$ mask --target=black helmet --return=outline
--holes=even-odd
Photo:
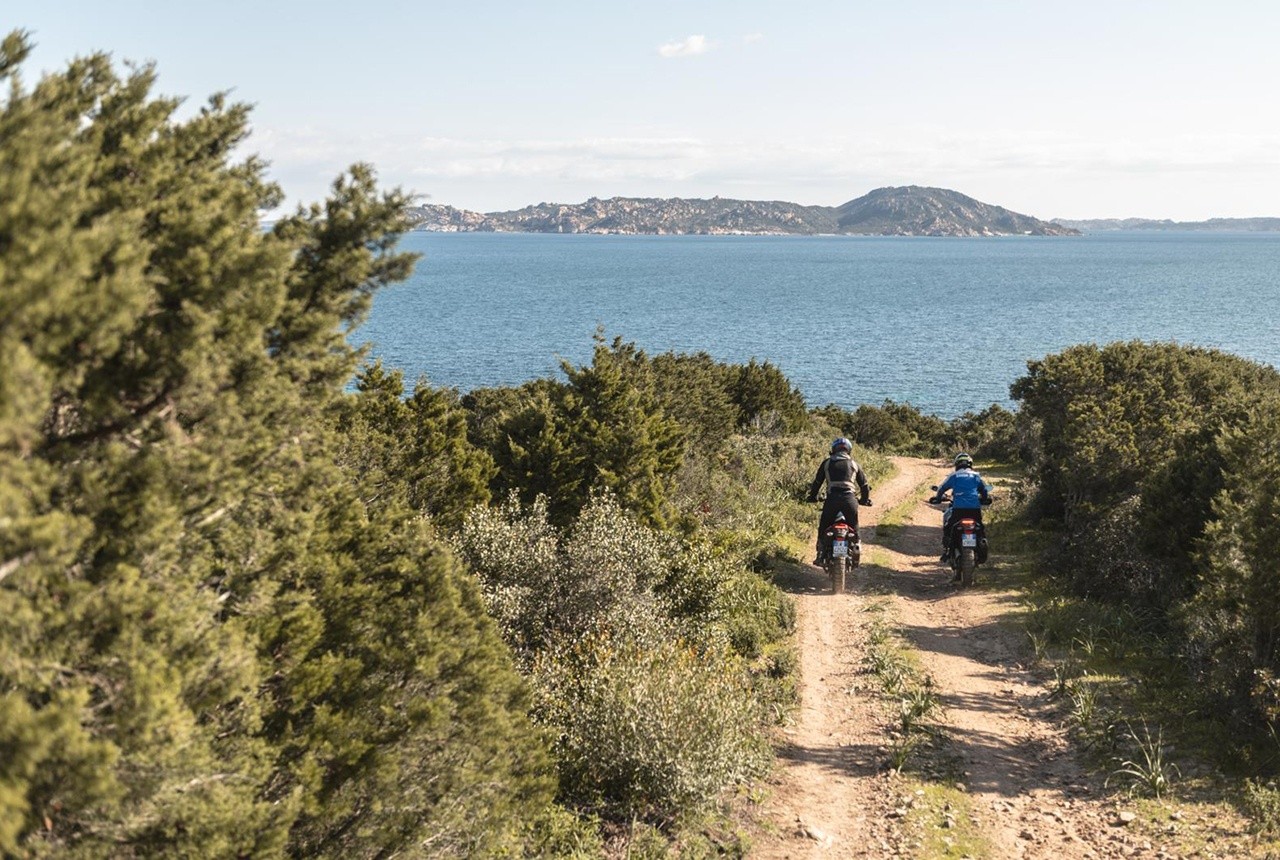
[[[967,453],[962,452],[957,454],[954,460],[954,465],[956,469],[967,468],[972,468],[973,464],[973,458]]]

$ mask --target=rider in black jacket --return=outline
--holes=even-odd
[[[830,456],[822,462],[810,487],[808,497],[810,502],[816,502],[818,493],[824,481],[827,483],[827,494],[820,519],[817,542],[817,557],[814,563],[819,565],[823,558],[823,534],[835,521],[838,514],[843,513],[846,521],[857,535],[858,505],[871,505],[870,487],[861,468],[851,457],[852,446],[848,438],[840,437],[832,443]],[[855,483],[859,492],[855,498]]]

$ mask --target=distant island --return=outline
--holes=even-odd
[[[982,202],[952,190],[915,186],[880,188],[837,207],[809,206],[780,201],[751,201],[714,197],[710,199],[656,198],[593,198],[578,204],[542,203],[513,211],[480,213],[437,204],[418,205],[407,211],[417,230],[448,232],[513,232],[675,235],[811,235],[948,236],[971,237],[1020,235],[1051,236],[1078,235],[1080,230],[1067,224],[1045,221]]]
[[[1238,232],[1280,232],[1280,217],[1256,217],[1252,218],[1215,218],[1202,221],[1176,221],[1165,219],[1126,218],[1122,219],[1054,219],[1052,223],[1084,232],[1127,231],[1132,230],[1177,231]]]

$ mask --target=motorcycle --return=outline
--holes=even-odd
[[[845,574],[850,573],[860,565],[861,543],[856,530],[848,524],[843,513],[838,513],[835,522],[824,533],[822,560],[822,565],[831,581],[833,594],[843,594],[845,590]]]
[[[986,562],[989,550],[984,523],[972,516],[962,516],[952,521],[950,497],[932,498],[926,500],[932,504],[948,503],[944,513],[943,528],[949,530],[949,537],[946,561],[962,586],[973,586],[977,567]],[[985,506],[992,502],[989,496],[981,503]],[[938,486],[931,486],[935,493]]]

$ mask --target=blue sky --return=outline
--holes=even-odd
[[[1042,217],[1173,217],[1280,215],[1280,50],[1280,4],[1268,2],[957,2],[497,2],[142,2],[138,0],[6,0],[0,7],[0,27],[29,29],[38,45],[28,75],[58,68],[73,55],[106,49],[119,59],[156,61],[162,93],[188,96],[192,105],[221,89],[255,105],[252,148],[266,157],[292,200],[317,200],[338,170],[357,159],[374,163],[384,180],[459,207],[490,211],[543,201],[574,202],[593,196],[724,196],[836,205],[882,185],[935,184]]]

